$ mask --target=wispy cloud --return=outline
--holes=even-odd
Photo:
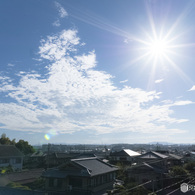
[[[178,101],[174,102],[173,106],[182,106],[187,105],[195,103],[194,102],[187,100],[183,101]]]
[[[187,90],[190,91],[194,91],[195,89],[195,85],[193,85],[191,89]]]
[[[60,3],[56,2],[55,3],[56,8],[57,7],[59,14],[60,18],[64,18],[64,17],[68,16],[68,14],[66,10],[62,7]]]
[[[129,81],[127,80],[122,80],[124,81],[120,81],[120,83],[125,83]]]
[[[159,79],[154,81],[156,82],[154,83],[160,83],[165,80],[163,79]]]
[[[57,130],[60,133],[70,133],[85,130],[98,134],[117,132],[133,132],[156,133],[161,132],[172,134],[185,132],[180,129],[169,129],[166,125],[168,124],[186,122],[186,119],[178,119],[171,117],[172,111],[171,107],[190,104],[190,101],[183,101],[172,103],[165,103],[162,105],[154,104],[160,97],[160,93],[153,91],[149,92],[138,88],[133,88],[126,86],[120,89],[113,84],[111,75],[106,72],[96,70],[97,63],[95,51],[90,51],[86,54],[78,55],[78,49],[84,46],[81,42],[76,30],[63,30],[61,33],[53,35],[41,40],[39,50],[39,54],[42,59],[50,65],[46,66],[47,74],[43,75],[34,71],[29,73],[21,72],[17,75],[21,78],[17,85],[9,82],[0,85],[0,92],[4,92],[4,95],[14,100],[10,103],[0,103],[0,123],[3,124],[0,128],[14,130],[21,130],[35,132],[48,132],[53,129]],[[1,79],[9,80],[9,76]]]
[[[61,4],[57,2],[55,2],[55,5],[58,11],[59,17],[58,19],[54,21],[52,25],[57,27],[61,26],[60,19],[67,17],[68,15],[67,11],[63,8]]]
[[[60,25],[60,20],[58,18],[54,23],[53,21],[53,26],[59,27],[61,24]]]
[[[11,63],[8,63],[7,66],[12,67],[15,65]]]

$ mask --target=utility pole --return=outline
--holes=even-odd
[[[49,167],[50,155],[49,157],[50,153],[50,145],[51,147],[50,143],[48,143],[48,147],[47,158],[47,168],[49,168]]]

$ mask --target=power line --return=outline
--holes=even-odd
[[[167,194],[168,195],[169,195],[175,192],[180,189],[180,187],[176,189]],[[194,179],[195,181],[194,177],[192,180],[188,182],[188,184],[192,182]]]
[[[177,176],[168,178],[164,178],[156,180],[150,180],[144,183],[137,185],[130,189],[127,189],[126,192],[128,192],[135,189],[143,186],[149,183],[154,182],[160,181],[163,180],[171,179],[176,178],[177,179],[181,178],[186,177],[186,175],[182,175],[179,177]],[[162,188],[154,193],[162,191],[178,184],[190,178],[192,176],[190,176],[185,179],[181,180],[178,182],[172,184],[164,188]],[[193,180],[195,180],[194,177]]]
[[[140,187],[144,186],[144,185],[149,183],[153,181],[151,179],[150,181],[140,184],[130,189],[126,190],[127,192],[137,188]]]

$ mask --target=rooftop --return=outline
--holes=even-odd
[[[93,158],[76,159],[72,160],[72,162],[73,162],[87,169],[88,169],[89,172],[91,176],[102,174],[118,170],[116,167],[101,160],[95,157]]]
[[[18,149],[13,145],[0,145],[0,157],[9,157],[13,156],[15,157],[19,157],[23,156],[22,151],[21,153],[19,149]]]

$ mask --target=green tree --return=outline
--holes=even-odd
[[[15,139],[11,140],[7,137],[5,133],[4,132],[1,136],[0,140],[0,144],[3,145],[15,145],[16,141],[15,143]]]
[[[6,187],[19,189],[26,190],[31,190],[28,186],[24,186],[20,184],[15,182],[12,182],[8,184],[7,183]]]
[[[35,152],[35,150],[31,145],[30,146],[28,142],[23,140],[19,140],[15,145],[24,155],[30,154],[34,152]]]
[[[179,166],[175,166],[171,168],[171,176],[177,177],[178,176],[184,176],[188,174],[188,173],[183,167]]]
[[[192,173],[193,172],[195,172],[195,162],[188,162],[188,163],[184,165],[184,168],[187,170]]]

